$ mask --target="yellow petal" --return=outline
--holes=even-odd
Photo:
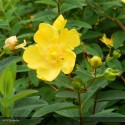
[[[62,44],[63,47],[64,45],[67,49],[71,49],[72,50],[79,45],[80,45],[80,40],[79,33],[74,29],[73,29],[69,31],[69,30],[65,28],[63,31],[62,29],[62,31],[58,39],[57,38],[58,43]]]
[[[61,67],[63,73],[67,74],[71,73],[73,69],[75,64],[76,56],[74,52],[70,51],[66,51],[65,53],[64,51],[64,58],[62,62],[62,67],[61,65],[62,69]]]
[[[106,46],[111,47],[113,46],[113,40],[106,37],[106,34],[103,34],[102,39],[100,39]]]
[[[55,21],[53,24],[53,25],[56,29],[61,30],[65,27],[67,20],[65,19],[64,18],[62,15],[59,15],[59,16]]]
[[[23,48],[23,50],[25,45],[26,47],[26,41],[24,39],[24,42],[16,46],[14,46],[14,50],[15,49]]]
[[[40,49],[38,45],[32,45],[26,48],[25,49],[23,56],[24,61],[28,63],[28,67],[32,69],[37,69],[37,68],[42,66],[43,64],[45,67],[46,62],[44,62],[44,60],[39,51],[39,49]]]
[[[48,24],[42,23],[39,25],[39,28],[37,32],[35,33],[34,38],[35,42],[41,45],[47,46],[46,45],[50,44],[50,42],[51,42],[56,38],[58,37],[58,30],[54,27]]]
[[[48,67],[40,68],[37,69],[37,77],[42,80],[48,81],[52,81],[59,75],[60,71],[60,69],[61,67],[57,65],[58,66],[51,66],[51,68],[49,64]]]
[[[121,0],[121,1],[125,3],[125,0]]]

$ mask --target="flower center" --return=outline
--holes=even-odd
[[[53,59],[57,59],[59,55],[58,54],[58,53],[54,51],[55,52],[51,52],[50,55],[50,57]]]
[[[63,57],[63,47],[60,47],[56,45],[52,46],[49,46],[46,51],[45,54],[46,52],[45,57],[46,61],[47,61],[53,64],[60,65],[61,61],[61,60],[65,59]]]

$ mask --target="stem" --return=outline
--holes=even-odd
[[[69,79],[72,81],[72,79],[71,74],[68,74]]]
[[[0,55],[1,58],[4,53],[3,51]]]
[[[96,99],[94,99],[94,104],[92,114],[93,116],[95,114],[96,104]]]
[[[97,11],[102,15],[111,20],[118,25],[119,25],[122,30],[125,31],[125,27],[120,20],[117,19],[112,17],[104,12],[104,11],[99,10],[99,9],[89,2],[87,1],[89,0],[85,0],[88,5],[92,8]]]
[[[87,86],[82,90],[82,93],[86,92],[89,86],[92,84],[96,77],[95,77],[92,79],[91,80]]]
[[[57,0],[58,8],[58,15],[60,15],[60,0]]]
[[[58,90],[55,86],[48,84],[54,91],[58,91]]]
[[[125,85],[125,78],[121,75],[120,77],[121,79],[124,83]]]
[[[95,96],[93,109],[92,114],[93,116],[95,113],[97,101],[97,97],[100,91],[101,90],[98,90]]]
[[[76,93],[78,94],[78,98],[79,110],[79,115],[80,125],[84,125],[82,123],[82,104],[81,103],[80,92]]]
[[[97,75],[96,67],[94,70],[94,75],[96,79],[96,73]]]

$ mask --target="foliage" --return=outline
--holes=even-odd
[[[4,120],[0,120],[0,124],[20,124],[35,125],[39,124],[50,125],[72,124],[77,125],[88,125],[120,125],[120,122],[125,122],[125,82],[125,58],[124,60],[125,52],[125,4],[123,0],[51,0],[0,0],[0,73],[0,115]],[[67,21],[66,28],[71,29],[75,29],[79,32],[81,43],[74,51],[76,55],[76,60],[74,70],[69,74],[64,74],[61,72],[56,79],[50,82],[38,79],[35,70],[28,68],[27,64],[22,58],[25,50],[24,45],[20,44],[24,41],[26,41],[26,47],[35,44],[34,39],[34,35],[38,29],[39,23],[45,23],[52,24],[61,13]],[[5,50],[5,40],[12,36],[16,36],[18,40],[17,46],[22,45],[17,49],[9,50]],[[91,66],[91,60],[94,56],[98,57],[100,62],[98,66]],[[96,60],[93,64],[97,65]]]

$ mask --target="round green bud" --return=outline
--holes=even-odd
[[[110,74],[105,74],[105,79],[109,81],[114,81],[116,78],[114,75]]]
[[[116,50],[114,50],[113,53],[113,57],[118,58],[122,57],[121,56],[120,50],[118,49]]]
[[[118,76],[121,74],[119,70],[114,69],[110,68],[107,68],[105,71],[105,75],[104,75],[106,79],[110,81],[114,81],[117,75]]]
[[[102,61],[100,57],[96,56],[93,56],[89,61],[91,67],[96,68],[100,67],[102,65]]]

